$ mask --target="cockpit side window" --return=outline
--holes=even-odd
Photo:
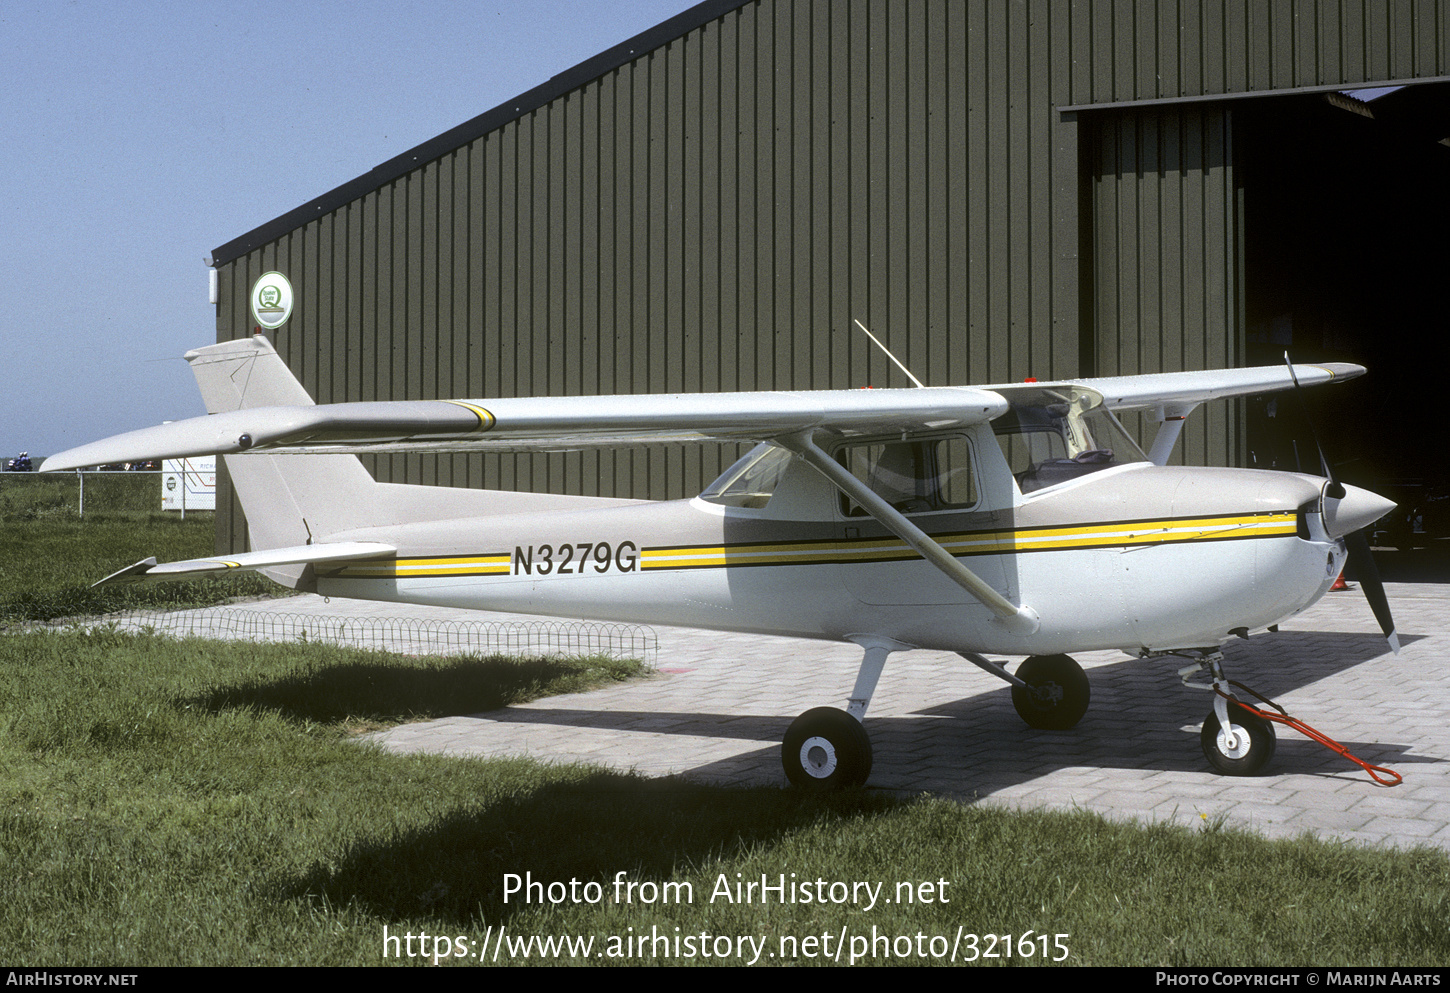
[[[842,446],[835,456],[861,481],[896,509],[906,513],[971,509],[979,502],[970,445],[964,436],[923,440],[880,442]],[[842,511],[847,517],[867,516],[866,509],[842,494]]]

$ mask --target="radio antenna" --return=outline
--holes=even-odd
[[[853,322],[871,339],[912,382],[917,388],[924,388],[924,384],[918,379],[911,372],[858,318]]]

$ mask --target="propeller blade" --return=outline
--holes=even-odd
[[[1369,523],[1382,517],[1394,505],[1375,494],[1352,487],[1347,488],[1335,479],[1307,405],[1303,399],[1300,385],[1287,349],[1283,355],[1294,387],[1293,392],[1299,402],[1319,456],[1323,475],[1328,481],[1325,491],[1325,522],[1333,531],[1333,517],[1340,516],[1348,526],[1360,526],[1359,521],[1371,514],[1375,515]],[[1356,530],[1344,536],[1350,564],[1394,654],[1398,655],[1400,646],[1386,594],[1364,530]]]
[[[1400,646],[1387,598],[1364,531],[1357,531],[1345,537],[1350,563],[1353,567],[1362,589],[1394,654],[1399,654]]]

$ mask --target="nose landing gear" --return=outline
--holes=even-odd
[[[1202,748],[1209,763],[1220,775],[1251,776],[1261,771],[1272,758],[1276,750],[1277,738],[1272,724],[1236,705],[1228,708],[1230,712],[1227,722],[1217,715],[1217,700],[1214,712],[1210,712],[1204,721],[1200,736]]]
[[[1202,654],[1194,664],[1180,670],[1179,675],[1186,686],[1215,692],[1214,708],[1205,719],[1200,734],[1201,747],[1211,767],[1220,774],[1235,776],[1251,776],[1259,774],[1272,758],[1276,750],[1277,738],[1273,725],[1247,709],[1233,697],[1231,686],[1223,670],[1224,655],[1217,650]],[[1190,677],[1206,671],[1211,681],[1209,685],[1191,682]]]

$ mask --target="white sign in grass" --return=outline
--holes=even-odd
[[[213,511],[216,507],[216,456],[203,456],[191,458],[164,461],[162,475],[162,509],[168,511],[208,510]]]

